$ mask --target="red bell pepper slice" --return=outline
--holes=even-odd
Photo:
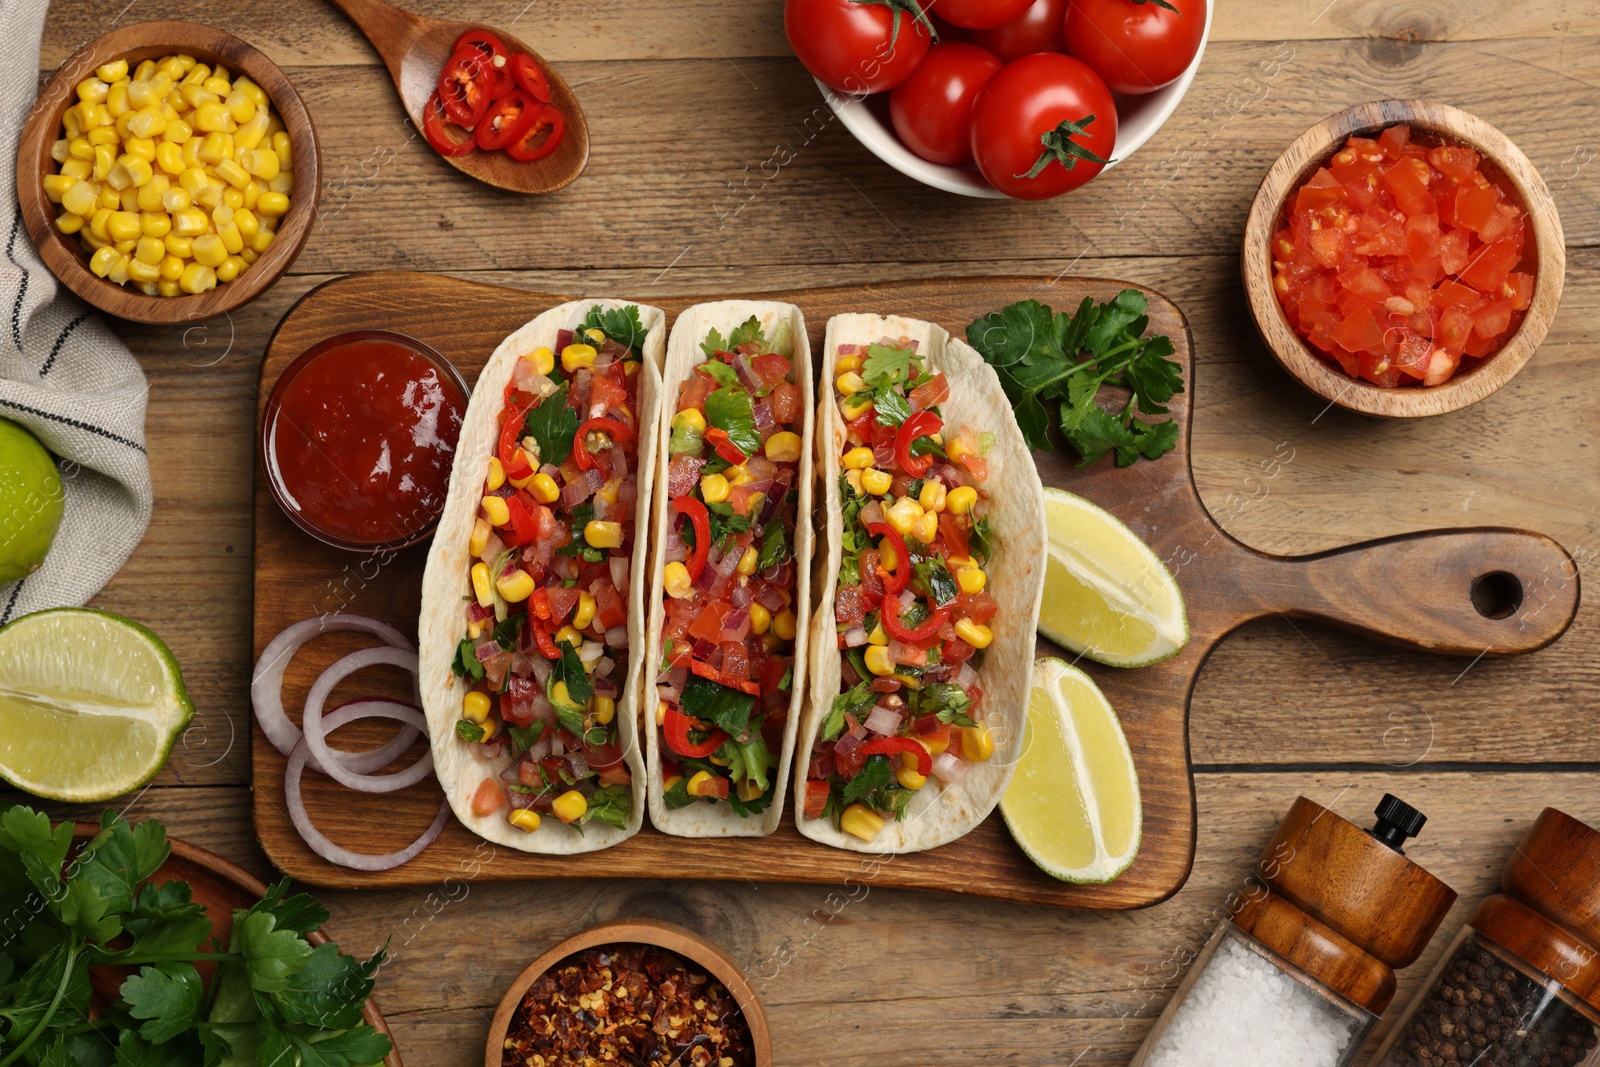
[[[907,629],[900,620],[900,602],[898,597],[885,596],[880,613],[880,618],[889,636],[905,644],[920,648],[928,647],[938,640],[940,630],[949,618],[949,607],[938,607],[920,626]]]
[[[515,496],[505,498],[509,518],[504,528],[508,530],[510,535],[506,542],[511,547],[516,547],[530,543],[536,539],[537,529],[535,518],[521,499]]]
[[[440,93],[434,92],[425,103],[423,110],[423,132],[430,145],[443,156],[452,157],[470,154],[477,146],[471,130],[462,130],[463,138],[457,141],[449,132],[452,122],[446,115]]]
[[[905,473],[913,478],[922,477],[933,465],[934,457],[931,453],[917,456],[911,454],[912,443],[920,437],[927,436],[941,429],[943,425],[942,420],[930,410],[915,412],[902,423],[896,436],[894,446],[896,462]]]
[[[586,439],[590,432],[603,432],[609,435],[614,442],[621,444],[625,447],[633,442],[633,429],[618,420],[607,417],[591,418],[578,427],[574,437],[572,452],[578,468],[587,470],[595,467],[597,463],[596,458],[587,450]]]
[[[539,620],[549,621],[551,617],[551,609],[549,604],[547,590],[542,587],[535,590],[528,600],[530,613]]]
[[[748,695],[759,696],[761,692],[760,684],[756,680],[732,678],[707,664],[696,660],[691,660],[690,667],[693,674],[729,688],[735,689]]]
[[[523,134],[534,119],[536,105],[524,90],[514,87],[510,92],[492,102],[483,118],[477,125],[474,136],[479,147],[489,151],[500,150]]]
[[[805,803],[804,811],[806,816],[810,818],[820,818],[825,810],[830,790],[829,782],[824,781],[808,780],[806,784]]]
[[[540,622],[530,619],[529,624],[532,628],[537,648],[547,660],[558,661],[563,657],[561,651],[556,645],[550,632]]]
[[[748,457],[739,446],[733,443],[725,431],[716,427],[708,427],[703,433],[703,437],[706,442],[711,444],[717,455],[732,465],[739,465],[745,462]]]
[[[564,138],[565,120],[562,113],[549,104],[540,104],[535,111],[533,120],[520,137],[506,146],[504,150],[510,157],[520,162],[532,162],[544,158],[554,152]]]
[[[513,407],[502,425],[498,448],[498,457],[508,476],[511,476],[510,470],[515,461],[516,453],[520,451],[519,444],[527,415],[537,402],[536,399],[521,407]],[[520,465],[531,470],[525,457]]]
[[[917,759],[919,773],[926,777],[931,773],[931,756],[921,743],[909,737],[887,737],[869,740],[858,747],[857,751],[865,755],[879,755],[892,756],[901,753],[912,753]]]
[[[867,531],[874,536],[880,536],[888,540],[894,551],[895,557],[895,568],[892,572],[879,568],[885,577],[885,600],[905,589],[908,583],[912,568],[908,550],[903,537],[887,523],[879,522],[866,524]]]
[[[545,103],[550,103],[552,99],[550,87],[544,71],[532,57],[525,53],[519,53],[511,57],[510,68],[515,83],[536,100]]]
[[[730,737],[726,732],[718,728],[711,728],[708,739],[698,744],[691,741],[689,734],[691,726],[698,730],[703,730],[703,724],[669,705],[665,711],[664,734],[669,748],[680,756],[704,759],[715,753]]]
[[[441,71],[438,81],[438,89],[445,113],[450,120],[464,127],[473,128],[480,122],[493,99],[493,79],[490,62],[481,51],[473,47],[465,47],[452,53]]]
[[[688,495],[672,499],[672,507],[675,515],[687,516],[691,523],[695,538],[695,544],[692,555],[685,563],[691,583],[696,581],[702,572],[707,560],[711,540],[709,514],[704,504],[692,496]]]

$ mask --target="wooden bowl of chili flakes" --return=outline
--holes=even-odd
[[[551,948],[524,970],[506,992],[490,1025],[484,1067],[562,1067],[600,1063],[658,1063],[684,1067],[771,1067],[771,1039],[761,1002],[736,963],[714,943],[683,927],[655,919],[617,919],[591,928]]]

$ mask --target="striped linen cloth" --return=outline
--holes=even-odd
[[[36,97],[41,37],[48,0],[0,0],[0,57],[9,56],[3,68],[28,75],[11,77],[0,88],[0,185],[0,377],[0,416],[27,427],[57,459],[65,491],[65,515],[55,543],[40,568],[21,580],[0,585],[0,625],[38,609],[86,604],[122,566],[143,537],[151,515],[152,495],[144,435],[147,383],[134,356],[83,303],[60,285],[38,255],[20,218],[15,185],[19,135]],[[9,536],[0,520],[0,539]]]

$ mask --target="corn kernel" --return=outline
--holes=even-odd
[[[759,636],[768,632],[772,619],[770,612],[766,607],[758,602],[752,602],[748,607],[751,632]]]
[[[479,517],[474,519],[474,524],[469,537],[469,554],[475,558],[482,557],[488,543],[488,539],[493,529],[485,518]]]
[[[486,490],[491,491],[499,489],[505,483],[505,470],[498,457],[489,457],[485,486]]]
[[[43,179],[43,183],[48,199],[52,202],[58,204],[62,203],[64,195],[73,185],[77,184],[77,179],[61,174],[48,174]]]
[[[701,478],[701,490],[703,498],[707,504],[725,502],[729,494],[729,481],[723,473],[714,473]]]
[[[106,277],[111,281],[119,285],[126,284],[129,279],[127,271],[128,260],[126,252],[117,247],[117,254]]]
[[[938,517],[936,513],[930,512],[925,512],[914,521],[910,534],[910,536],[924,544],[931,544],[938,534]]]
[[[615,715],[615,698],[603,696],[596,696],[593,701],[593,717],[596,723],[603,726],[611,723]]]
[[[674,429],[689,432],[703,433],[706,428],[706,422],[703,415],[698,409],[690,408],[678,412],[674,417],[672,425]]]
[[[216,175],[221,178],[236,189],[240,189],[250,182],[251,178],[249,173],[234,160],[223,158],[212,167]]]
[[[279,157],[282,170],[288,170],[292,168],[292,143],[287,133],[279,129],[272,134],[272,147]]]
[[[135,258],[147,264],[160,265],[166,254],[165,246],[160,239],[148,236],[138,238],[136,249]]]
[[[597,605],[594,597],[588,591],[581,591],[571,619],[571,626],[580,631],[588,628],[593,621]]]
[[[282,194],[287,196],[293,192],[294,178],[292,171],[282,169],[278,176],[268,181],[267,184],[269,191]]]
[[[103,184],[100,189],[99,198],[100,205],[115,211],[121,210],[122,204],[120,192],[108,184]]]
[[[860,374],[853,371],[847,371],[836,378],[836,388],[841,395],[847,397],[852,396],[866,388],[866,383]]]
[[[199,263],[212,268],[219,266],[227,258],[228,252],[222,240],[218,235],[211,233],[202,233],[195,238],[193,247],[195,260]]]
[[[655,716],[656,725],[664,725],[669,705],[663,700],[658,700],[658,703]]]
[[[781,431],[772,435],[765,443],[764,450],[767,458],[776,463],[790,463],[799,461],[802,448],[801,440],[798,434],[790,431]]]
[[[508,523],[510,519],[509,508],[504,498],[492,495],[485,495],[480,502],[484,514],[492,526],[502,526]],[[197,246],[201,243],[197,240]]]
[[[900,767],[896,771],[896,780],[901,787],[914,791],[919,790],[926,785],[927,779],[918,769],[914,756],[909,753],[903,753]]]
[[[751,546],[746,548],[736,566],[737,573],[746,576],[754,575],[759,558],[759,553],[755,547]]]
[[[666,564],[664,571],[664,587],[667,594],[675,599],[683,599],[692,594],[692,585],[685,563],[674,561]]]
[[[188,264],[179,282],[180,288],[185,292],[194,295],[207,291],[215,287],[217,280],[213,269],[209,266],[197,262]]]
[[[850,469],[845,472],[845,481],[854,496],[860,496],[864,494],[863,483],[863,471],[854,469]]]
[[[885,511],[885,518],[889,525],[904,537],[910,535],[917,522],[923,515],[922,507],[914,500],[903,495]]]
[[[61,204],[69,212],[82,218],[93,214],[98,203],[98,188],[86,181],[78,181],[65,191],[61,198]]]
[[[164,174],[156,174],[144,185],[139,187],[136,196],[136,201],[141,212],[162,212],[162,194],[170,185],[170,177]]]
[[[264,110],[258,110],[254,116],[240,124],[234,133],[236,146],[241,149],[252,150],[259,148],[268,149],[263,143],[268,133],[270,118]]]
[[[622,542],[622,528],[620,522],[596,520],[587,523],[584,530],[584,539],[592,548],[618,548]]]
[[[140,219],[136,213],[124,211],[113,211],[107,222],[107,234],[113,241],[132,240],[140,236],[141,232]]]
[[[835,371],[841,374],[845,372],[859,370],[862,364],[861,360],[858,356],[852,355],[838,357],[835,363]]]
[[[105,207],[97,207],[89,217],[89,228],[91,235],[97,236],[103,240],[109,240],[109,235],[106,227],[112,210]]]
[[[107,99],[100,113],[103,119],[99,124],[104,125],[111,124],[116,119],[128,113],[130,109],[129,98],[129,91],[130,83],[125,81],[119,81],[112,84],[109,89]]]
[[[257,111],[257,105],[250,97],[235,88],[225,96],[224,103],[236,124],[243,124],[253,118]]]
[[[949,491],[946,497],[946,507],[954,514],[966,514],[971,511],[977,500],[977,490],[969,486],[961,486]]]
[[[936,480],[931,479],[924,482],[919,494],[918,501],[925,512],[932,513],[943,511],[947,503],[947,491],[944,485]]]
[[[981,726],[959,727],[960,735],[961,751],[964,758],[973,762],[984,762],[993,756],[993,741],[989,728]]]
[[[509,603],[517,603],[527,600],[535,588],[534,579],[527,573],[519,568],[515,568],[496,579],[495,585],[502,598]]]
[[[112,62],[104,64],[97,68],[96,73],[97,77],[106,83],[115,82],[127,76],[129,69],[127,59],[119,59]]]
[[[73,179],[76,183],[92,178],[93,174],[93,161],[75,158],[70,158],[60,166],[60,175]]]
[[[463,716],[474,723],[482,723],[488,718],[491,708],[491,702],[488,695],[480,691],[473,690],[466,693],[463,698]]]
[[[89,264],[91,271],[98,276],[103,278],[108,276],[112,266],[116,261],[119,255],[113,247],[106,246],[96,250],[94,254],[90,257]]]
[[[192,139],[194,132],[193,126],[182,119],[175,119],[169,118],[166,128],[162,135],[163,142],[172,144],[180,148]]]
[[[487,564],[480,562],[473,565],[470,572],[474,594],[479,606],[485,608],[493,606],[493,590]]]
[[[94,77],[81,80],[76,87],[76,92],[79,100],[95,103],[101,103],[105,101],[109,93],[109,84],[104,80]]]
[[[894,665],[889,657],[887,646],[883,645],[869,644],[866,648],[864,655],[865,665],[871,673],[880,677],[889,675],[894,673]]]
[[[184,260],[168,253],[166,253],[161,263],[161,276],[162,280],[175,283],[181,278],[186,265]],[[166,252],[166,246],[163,240],[163,251]]]
[[[889,493],[892,483],[892,474],[875,468],[871,468],[861,471],[861,483],[864,490],[872,495],[881,496]]]
[[[854,448],[845,453],[841,461],[844,468],[862,470],[872,467],[875,459],[873,449],[863,446]]]
[[[704,796],[711,795],[710,784],[719,777],[706,770],[700,770],[690,777],[686,785],[686,792],[691,796]]]
[[[969,617],[964,617],[955,623],[955,634],[973,647],[979,649],[987,648],[992,641],[993,637],[991,628],[983,624],[976,622]]]
[[[962,592],[974,595],[983,591],[986,585],[986,574],[982,569],[976,566],[961,568],[955,575],[958,586]]]
[[[848,421],[852,421],[864,415],[874,405],[870,395],[864,393],[843,399],[840,403],[840,413]]]
[[[572,373],[579,369],[593,366],[597,355],[596,349],[591,345],[584,343],[572,343],[563,348],[561,355],[561,360],[564,371]]]
[[[791,641],[796,637],[797,623],[795,614],[792,610],[785,608],[773,617],[771,630],[780,640]]]
[[[230,254],[221,265],[214,268],[219,282],[226,282],[234,280],[248,265],[239,254]]]
[[[560,496],[561,490],[552,477],[546,473],[538,472],[533,476],[528,488],[537,502],[544,504],[554,503]]]
[[[745,465],[741,464],[736,466],[732,466],[722,472],[730,487],[744,485],[753,480]]]
[[[540,827],[542,819],[538,812],[530,808],[522,808],[510,812],[507,819],[510,824],[526,832],[531,833],[537,831]]]
[[[885,820],[875,812],[859,803],[854,803],[845,808],[840,817],[840,829],[864,841],[873,841],[885,826]]]
[[[187,259],[192,258],[192,252],[193,238],[170,231],[163,239],[169,253],[181,259]]]
[[[280,170],[280,164],[277,154],[267,149],[247,149],[239,152],[239,164],[254,177],[269,180],[277,176]]]
[[[158,108],[147,106],[134,113],[127,123],[129,132],[136,138],[152,138],[163,135],[169,121]],[[153,144],[151,148],[152,154],[154,150]]]
[[[160,279],[160,270],[159,265],[146,263],[135,258],[129,258],[126,263],[126,268],[129,280],[140,285],[157,283]]]
[[[889,643],[889,639],[881,621],[875,623],[873,630],[868,635],[868,641],[870,645],[885,646]]]
[[[588,811],[588,805],[584,795],[576,790],[568,790],[552,802],[552,813],[564,823],[571,824],[583,816]]]
[[[66,234],[75,234],[82,230],[85,224],[84,216],[69,211],[64,213],[56,218],[54,223],[59,232]]]

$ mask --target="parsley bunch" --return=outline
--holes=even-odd
[[[99,833],[69,860],[75,827],[66,821],[52,830],[48,816],[18,804],[0,813],[0,908],[8,935],[0,950],[0,1065],[27,1064],[43,1067],[256,1067],[352,1067],[379,1063],[390,1051],[390,1042],[361,1019],[383,951],[364,962],[341,954],[332,942],[313,947],[304,936],[320,927],[329,913],[306,895],[287,895],[288,878],[274,886],[259,904],[235,912],[227,944],[215,939],[210,921],[186,882],[145,883],[170,855],[163,825],[151,820],[134,826],[107,810]],[[109,1008],[90,1019],[90,966],[132,969]],[[203,959],[216,969],[208,983],[194,965]]]
[[[1179,428],[1173,419],[1151,423],[1134,415],[1167,415],[1166,403],[1183,388],[1180,365],[1172,359],[1173,345],[1166,335],[1143,336],[1148,327],[1147,300],[1138,290],[1124,290],[1107,303],[1086,297],[1075,313],[1057,313],[1036,299],[1018,302],[976,321],[967,328],[967,340],[998,373],[1030,450],[1047,449],[1048,418],[1043,401],[1060,400],[1058,420],[1062,433],[1086,465],[1113,451],[1119,467],[1131,465],[1140,457],[1155,460],[1176,446]],[[1125,387],[1131,395],[1120,412],[1103,410],[1096,402],[1101,385]]]

